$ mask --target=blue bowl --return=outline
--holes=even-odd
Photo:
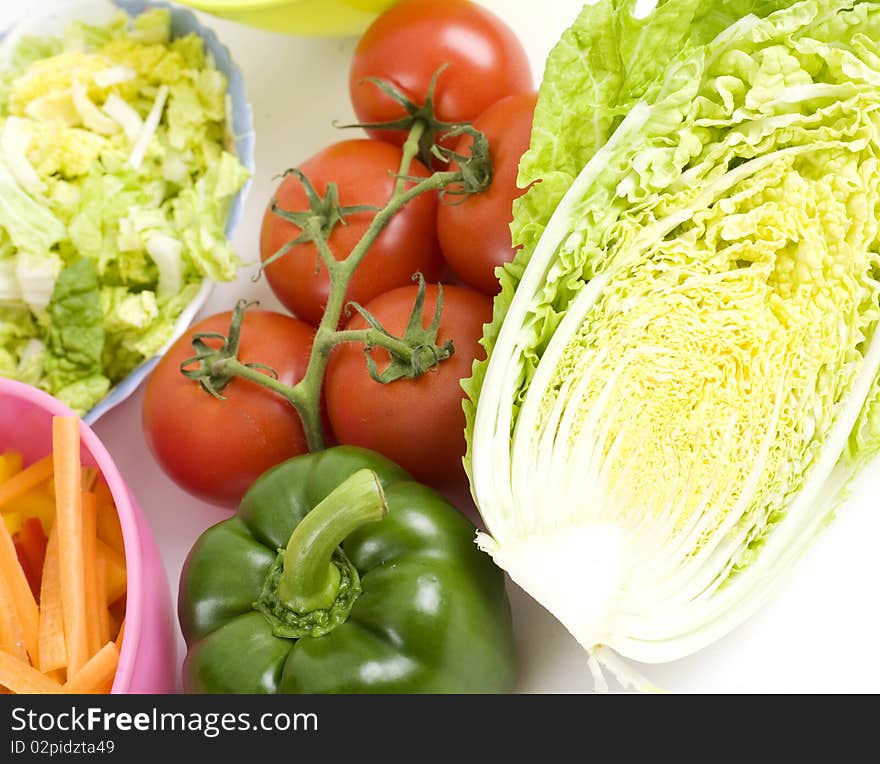
[[[229,51],[220,41],[215,32],[201,23],[191,11],[163,2],[152,0],[86,0],[79,2],[74,0],[39,17],[27,16],[11,28],[0,34],[4,50],[14,49],[16,38],[32,35],[45,36],[61,34],[69,21],[80,19],[96,25],[108,19],[120,8],[133,17],[151,8],[161,7],[170,9],[172,34],[176,37],[196,33],[204,40],[205,48],[213,57],[216,66],[227,78],[232,133],[238,158],[253,176],[255,168],[254,157],[254,132],[251,106],[246,97],[243,78]],[[169,346],[185,332],[205,302],[213,286],[212,282],[206,279],[197,295],[182,313],[175,325],[173,336],[157,356],[146,360],[115,385],[103,399],[83,417],[86,423],[91,424],[131,395],[147,377]],[[228,238],[232,238],[242,216],[246,197],[251,184],[249,179],[233,200],[229,211],[225,230]]]

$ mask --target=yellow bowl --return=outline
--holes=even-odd
[[[276,32],[300,35],[329,36],[347,36],[360,34],[378,14],[397,0],[178,0],[183,4],[205,12],[250,26]]]

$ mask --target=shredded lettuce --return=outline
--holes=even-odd
[[[79,408],[84,390],[103,390],[102,395],[109,389],[110,382],[102,373],[102,357],[105,339],[100,286],[97,270],[93,261],[87,258],[81,258],[63,270],[56,281],[49,307],[49,325],[47,337],[48,355],[45,362],[47,383],[58,397],[69,405]]]
[[[504,271],[494,319],[483,340],[489,356],[468,382],[468,467],[474,495],[489,532],[478,541],[512,577],[548,607],[591,652],[603,644],[628,657],[649,662],[675,659],[700,648],[733,628],[766,599],[776,582],[833,515],[854,473],[880,450],[880,16],[880,3],[857,0],[778,2],[668,0],[640,19],[631,0],[601,0],[583,13],[551,54],[539,97],[530,149],[520,164],[520,184],[536,183],[516,204],[512,232],[522,251]]]
[[[160,351],[171,337],[175,322],[205,278],[228,280],[235,277],[239,261],[224,233],[229,204],[248,178],[248,172],[226,147],[226,79],[206,54],[202,40],[194,34],[172,39],[169,10],[156,8],[131,19],[122,11],[104,26],[70,23],[62,38],[23,38],[0,78],[0,374],[37,384],[84,413],[142,361]]]
[[[0,225],[6,231],[14,245],[20,250],[32,253],[46,253],[64,237],[64,226],[45,205],[24,191],[16,180],[4,161],[0,160]]]

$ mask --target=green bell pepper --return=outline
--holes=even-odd
[[[474,544],[474,526],[436,492],[414,481],[402,469],[378,454],[358,448],[343,446],[292,459],[263,474],[244,497],[237,515],[210,528],[198,539],[185,564],[180,583],[179,618],[188,647],[184,668],[184,689],[189,692],[251,693],[482,693],[510,691],[514,678],[514,651],[510,612],[501,571]]]

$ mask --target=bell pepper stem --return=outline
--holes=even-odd
[[[388,509],[383,490],[375,471],[363,469],[356,472],[339,485],[304,517],[292,534],[285,550],[283,570],[278,586],[278,598],[294,612],[303,613],[330,608],[336,599],[340,584],[340,572],[330,558],[348,535],[366,523],[380,520],[387,515]]]

